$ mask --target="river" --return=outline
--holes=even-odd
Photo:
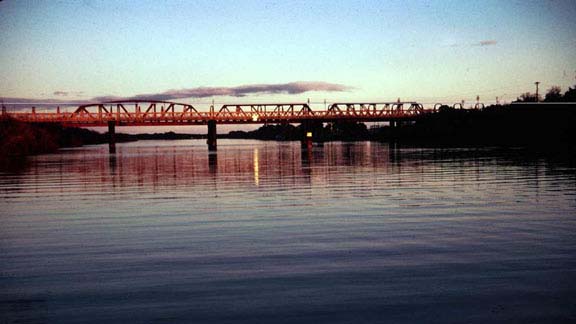
[[[576,322],[576,169],[573,162],[541,157],[519,149],[471,148],[423,148],[368,142],[324,144],[302,152],[299,143],[220,139],[217,153],[208,153],[203,140],[146,141],[118,144],[116,155],[109,155],[107,145],[88,146],[30,158],[27,163],[0,174],[0,323],[481,323]]]

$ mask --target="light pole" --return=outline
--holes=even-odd
[[[539,102],[539,86],[540,82],[538,80],[536,83],[535,81],[536,89],[536,102]]]

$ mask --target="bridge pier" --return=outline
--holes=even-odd
[[[401,127],[401,121],[397,120],[391,120],[390,123],[390,134],[389,136],[394,139],[398,137],[399,133],[398,135],[399,128]]]
[[[109,153],[112,154],[116,153],[116,138],[115,129],[116,123],[114,120],[110,120],[109,122],[108,120],[108,137],[109,149]]]
[[[208,123],[207,143],[209,151],[216,151],[217,149],[217,136],[216,121],[214,120],[209,120]]]

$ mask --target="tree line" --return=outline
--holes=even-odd
[[[570,102],[576,102],[576,85],[574,88],[570,87],[563,95],[562,92],[561,87],[557,86],[553,86],[546,92],[543,101],[540,94],[530,93],[532,92],[526,92],[522,94],[517,98],[516,102]]]

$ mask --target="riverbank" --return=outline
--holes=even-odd
[[[76,147],[84,145],[103,144],[108,142],[108,134],[94,131],[82,128],[68,127],[53,123],[37,124],[24,123],[8,117],[2,117],[0,120],[0,159],[8,159],[40,154],[51,153],[61,148],[72,147]],[[166,133],[142,134],[127,134],[119,133],[115,135],[116,142],[128,142],[140,140],[172,140],[202,138],[204,135],[188,134],[180,134],[173,132],[164,132]]]
[[[382,140],[399,139],[421,143],[469,145],[514,146],[542,147],[572,146],[576,144],[576,130],[574,126],[576,122],[576,106],[572,104],[542,103],[516,104],[501,106],[490,106],[483,109],[474,109],[468,110],[451,108],[446,106],[441,107],[439,112],[414,123],[393,129],[389,127],[373,130],[373,139]]]
[[[97,132],[85,129],[65,127],[57,124],[34,124],[24,123],[4,116],[0,121],[0,158],[17,157],[53,152],[62,147],[72,147],[91,144],[98,144],[106,142],[106,136]]]
[[[280,125],[266,125],[251,132],[237,131],[231,132],[224,138],[291,141],[303,139],[305,131],[312,131],[315,142],[367,140],[385,142],[399,142],[416,145],[453,146],[522,146],[545,149],[568,148],[576,149],[576,108],[575,104],[542,103],[521,104],[489,106],[483,109],[457,109],[446,106],[440,107],[438,112],[415,121],[397,122],[394,128],[389,125],[368,128],[365,124],[356,122],[314,123],[308,126],[307,130],[302,127],[288,124]]]

